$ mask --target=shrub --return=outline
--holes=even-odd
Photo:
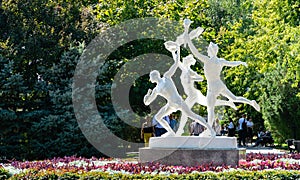
[[[254,171],[236,170],[233,171],[223,172],[199,172],[188,174],[173,174],[169,175],[157,174],[129,174],[115,173],[111,174],[106,172],[95,172],[73,173],[64,173],[60,172],[50,171],[39,173],[33,173],[29,171],[25,173],[18,174],[10,178],[11,179],[19,180],[20,179],[90,179],[88,180],[97,179],[129,179],[127,180],[134,179],[151,179],[160,180],[171,179],[169,180],[176,179],[189,180],[196,179],[217,179],[215,180],[222,179],[242,179],[246,180],[249,179],[253,180],[264,179],[300,179],[300,171],[272,170]]]

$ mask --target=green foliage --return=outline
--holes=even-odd
[[[258,100],[261,107],[261,112],[256,112],[250,105],[238,104],[238,112],[228,108],[221,108],[225,121],[230,117],[235,119],[243,113],[247,113],[252,116],[256,129],[263,125],[273,131],[277,141],[283,141],[288,138],[299,138],[300,96],[299,88],[300,74],[300,36],[299,25],[300,5],[298,0],[249,0],[241,1],[237,0],[161,1],[146,1],[142,0],[132,1],[105,1],[83,0],[67,1],[63,0],[49,1],[34,0],[29,3],[22,1],[1,1],[0,16],[0,130],[0,156],[19,159],[41,158],[76,154],[81,155],[93,155],[97,152],[84,138],[77,124],[72,105],[72,91],[71,86],[75,68],[85,46],[99,33],[114,25],[133,18],[150,17],[167,18],[171,20],[182,21],[185,17],[194,21],[191,28],[201,27],[205,28],[202,38],[194,41],[200,45],[199,50],[205,54],[206,44],[202,41],[212,41],[218,43],[220,47],[219,57],[234,61],[244,61],[248,63],[248,67],[225,68],[222,75],[229,89],[236,95]],[[150,39],[144,39],[131,42],[119,48],[110,55],[104,65],[99,71],[96,86],[96,99],[99,112],[104,119],[106,126],[123,139],[134,142],[139,141],[139,128],[121,122],[115,111],[121,112],[122,116],[127,116],[127,109],[121,105],[114,107],[110,96],[113,78],[125,63],[138,56],[148,53],[156,53],[169,55],[163,45],[163,41]],[[148,88],[153,86],[146,75],[137,79],[130,89],[130,105],[139,116],[150,111],[143,103],[142,99]],[[131,68],[135,67],[126,67],[121,77],[136,77]],[[206,91],[206,82],[200,82],[196,86],[204,92]],[[203,74],[202,65],[197,63],[194,68],[199,74]],[[197,111],[204,115],[206,107],[197,107]],[[168,67],[166,62],[157,62],[158,67]],[[132,118],[133,123],[138,124],[140,119]],[[162,34],[171,32],[164,32],[162,27]],[[184,55],[189,52],[183,50]],[[119,99],[126,98],[119,95]],[[131,29],[136,30],[138,25]]]
[[[26,108],[28,104],[27,100],[30,92],[27,85],[24,82],[23,77],[20,73],[15,70],[16,66],[15,66],[14,62],[8,60],[0,55],[0,65],[1,69],[0,74],[0,85],[1,89],[0,94],[0,121],[2,130],[0,132],[0,147],[1,157],[11,157],[12,152],[16,151],[20,155],[24,155],[28,147],[27,134],[28,123],[27,118],[31,113],[26,112]]]
[[[0,179],[2,180],[9,179],[10,175],[11,176],[8,171],[3,168],[0,167]]]
[[[98,30],[103,26],[94,20],[88,10],[89,4],[94,2],[86,1],[31,1],[29,4],[22,1],[6,1],[1,3],[1,12],[0,10],[1,22],[0,48],[1,56],[1,75],[0,97],[1,137],[0,148],[1,156],[11,159],[23,159],[40,158],[53,156],[57,154],[63,155],[68,154],[95,151],[84,139],[78,129],[74,115],[72,116],[70,78],[71,74],[64,78],[64,72],[68,72],[73,73],[76,64],[75,57],[61,57],[64,55],[71,55],[71,52],[67,52],[71,44],[76,41],[85,42],[89,42],[95,35]],[[60,125],[69,123],[71,124],[61,127],[55,125]],[[59,69],[61,64],[65,65],[64,69]],[[59,75],[51,72],[61,71]],[[75,137],[76,141],[69,141]],[[47,148],[52,151],[48,154]],[[66,129],[66,134],[61,131]],[[77,51],[76,57],[80,56]],[[67,154],[68,149],[72,149]],[[42,124],[37,125],[38,121]]]
[[[274,133],[279,142],[283,142],[287,139],[291,137],[299,137],[300,135],[296,128],[300,126],[298,119],[299,115],[299,105],[300,101],[296,95],[298,92],[295,88],[291,88],[291,83],[283,81],[286,75],[286,73],[279,64],[274,70],[270,69],[269,71],[264,74],[264,81],[261,82],[261,86],[264,90],[263,94],[260,96],[263,108],[262,110],[263,118],[267,120],[266,123],[269,124],[269,129],[276,133]]]
[[[46,87],[49,93],[49,97],[50,101],[48,105],[49,107],[49,114],[35,121],[32,121],[31,134],[31,147],[35,150],[33,154],[34,157],[43,158],[55,157],[78,154],[79,155],[88,154],[89,156],[96,155],[95,149],[90,146],[85,139],[79,128],[73,111],[72,98],[72,80],[76,65],[84,48],[84,44],[79,44],[76,46],[71,46],[69,51],[64,52],[61,57],[59,63],[53,65],[50,70],[45,74],[41,80],[47,84]],[[89,150],[85,149],[89,146]]]
[[[280,1],[274,0],[272,1],[245,1],[244,4],[248,4],[252,2],[242,19],[234,22],[231,26],[227,26],[223,32],[222,37],[231,39],[225,47],[224,55],[227,59],[244,61],[248,63],[248,68],[238,68],[226,71],[225,80],[231,82],[227,85],[236,95],[244,92],[244,96],[250,99],[257,99],[262,108],[261,114],[257,113],[247,107],[242,108],[253,117],[257,129],[265,124],[269,130],[274,132],[276,141],[282,142],[288,138],[300,138],[296,130],[300,126],[295,117],[298,116],[299,92],[299,77],[297,77],[299,58],[299,31],[295,30],[299,28],[299,22],[293,18],[299,15],[298,10],[293,8],[299,6],[299,2],[291,1]],[[292,101],[295,105],[288,103]]]

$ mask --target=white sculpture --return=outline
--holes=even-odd
[[[203,81],[203,77],[199,75],[194,71],[190,67],[195,64],[196,60],[194,59],[193,55],[189,55],[186,57],[184,57],[182,62],[183,63],[179,62],[179,68],[180,68],[182,72],[180,78],[184,91],[187,96],[188,97],[184,100],[190,109],[197,103],[204,106],[207,106],[207,103],[206,96],[203,95],[200,90],[196,88],[194,83],[198,81]],[[188,119],[188,117],[184,114],[182,114],[180,120],[180,122],[179,127],[176,133],[177,136],[180,136],[184,131],[184,127]],[[216,100],[216,106],[226,105],[236,109],[236,107],[234,103],[230,101],[226,101],[217,99],[219,100]],[[203,133],[203,135],[205,134],[207,133]]]
[[[165,43],[166,48],[172,52],[173,58],[175,62],[168,71],[164,73],[162,78],[157,70],[150,71],[150,81],[157,84],[153,90],[149,89],[147,93],[144,97],[144,101],[145,105],[148,105],[159,95],[163,97],[167,100],[167,104],[159,110],[155,117],[157,120],[168,132],[161,137],[176,136],[174,132],[166,121],[163,120],[163,117],[179,110],[184,114],[190,118],[207,127],[213,137],[215,133],[211,126],[206,123],[205,119],[191,111],[190,107],[186,104],[178,92],[176,87],[172,79],[172,77],[178,67],[179,61],[180,55],[179,57],[180,52],[178,44],[170,41]]]
[[[222,69],[225,65],[231,67],[242,65],[247,66],[246,62],[236,61],[226,61],[225,59],[217,57],[218,50],[218,46],[211,42],[207,50],[208,56],[200,54],[194,45],[191,40],[199,36],[203,32],[203,28],[199,27],[189,33],[189,28],[192,21],[186,19],[184,22],[184,33],[177,37],[176,42],[169,41],[165,43],[165,47],[171,52],[175,62],[168,71],[164,73],[162,78],[157,70],[150,71],[150,81],[157,84],[153,90],[149,89],[147,93],[144,97],[144,101],[145,105],[149,105],[159,95],[163,97],[167,100],[167,104],[159,110],[155,117],[160,124],[168,131],[163,137],[170,136],[175,136],[175,134],[167,122],[162,119],[163,117],[179,110],[182,112],[179,128],[176,134],[180,136],[183,132],[183,130],[188,118],[195,120],[207,128],[207,130],[201,135],[214,137],[216,134],[212,127],[215,122],[215,116],[214,114],[215,106],[226,105],[236,109],[234,102],[245,103],[251,105],[258,111],[261,111],[259,106],[254,99],[252,101],[240,96],[235,96],[226,86],[220,77]],[[203,78],[191,69],[190,66],[195,64],[196,60],[194,59],[193,55],[202,62],[204,63],[204,74],[207,80],[208,87],[207,88],[207,94],[206,98],[194,85],[194,82],[203,81]],[[178,67],[183,71],[180,77],[184,90],[187,97],[185,100],[180,96],[174,83],[172,77]],[[200,116],[194,113],[191,109],[196,102],[207,107],[208,117],[208,124],[206,120]],[[182,45],[186,46],[186,43],[193,54],[183,58],[183,63],[180,62],[180,46]],[[221,100],[217,99],[220,94],[228,98],[228,101]]]
[[[193,22],[188,19],[185,19],[183,24],[184,26],[184,33],[178,36],[176,40],[176,42],[180,47],[183,44],[185,48],[187,43],[187,38],[192,39],[196,38],[201,35],[204,30],[203,28],[199,27],[193,30],[189,33],[188,31],[189,31],[190,24]]]
[[[207,88],[207,100],[208,122],[211,127],[215,120],[214,111],[218,95],[223,95],[229,99],[229,101],[236,102],[245,103],[250,105],[254,107],[257,111],[261,111],[259,106],[254,99],[252,101],[240,96],[235,96],[226,86],[220,77],[223,66],[227,66],[232,67],[242,65],[247,66],[246,62],[236,61],[226,61],[225,59],[217,57],[218,50],[218,46],[211,42],[207,50],[208,56],[205,56],[199,53],[189,37],[187,36],[186,40],[189,48],[194,56],[202,62],[204,63],[204,73],[207,80],[208,87]]]

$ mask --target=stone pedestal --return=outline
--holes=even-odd
[[[151,137],[149,143],[149,147],[152,148],[189,148],[187,149],[191,148],[212,149],[236,149],[237,147],[237,138],[235,137],[218,136],[211,138],[213,137],[209,137],[189,136],[180,136],[178,137]]]
[[[186,136],[179,137],[154,137],[150,139],[149,147],[139,149],[139,160],[142,164],[146,164],[148,162],[158,162],[162,164],[169,165],[195,166],[203,164],[208,164],[212,163],[215,165],[230,165],[234,166],[238,165],[239,159],[245,159],[246,153],[246,149],[238,149],[237,147],[236,138],[232,137],[218,137],[212,138],[208,137]]]

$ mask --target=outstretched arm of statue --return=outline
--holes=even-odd
[[[145,95],[143,100],[145,105],[148,105],[154,101],[157,96],[156,88],[154,88],[153,91],[150,89],[148,91],[146,95]]]
[[[173,76],[176,71],[178,67],[180,62],[179,63],[180,59],[179,61],[179,55],[174,52],[172,52],[173,58],[175,61],[175,62],[169,69],[169,70],[164,73],[164,76],[170,78]],[[179,50],[178,51],[179,53]]]
[[[205,79],[203,77],[196,73],[197,72],[192,71],[190,75],[193,81],[202,81]]]
[[[186,69],[185,68],[182,62],[180,61],[178,61],[178,67],[182,70]]]
[[[169,41],[165,42],[164,44],[167,50],[169,50],[172,54],[173,59],[175,62],[169,69],[168,71],[164,73],[164,76],[170,78],[175,73],[177,68],[178,68],[178,64],[180,60],[180,48],[177,42]]]
[[[186,40],[188,44],[189,48],[194,56],[198,58],[201,62],[205,63],[207,61],[208,57],[203,55],[200,53],[199,52],[192,42],[190,38],[188,37]]]
[[[247,63],[246,62],[238,61],[228,61],[222,58],[220,58],[221,61],[224,66],[234,67],[235,66],[243,65],[247,67]]]

